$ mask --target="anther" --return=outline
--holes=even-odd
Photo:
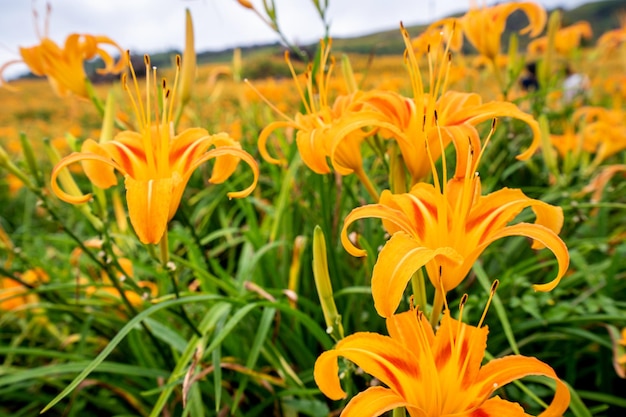
[[[176,65],[179,69],[181,66],[181,60],[182,60],[181,56],[177,54],[176,57]]]
[[[144,56],[144,62],[147,68],[148,67],[150,66],[150,58],[146,53]]]
[[[459,308],[460,310],[463,309],[463,308],[466,303],[468,299],[468,294],[466,293],[464,293],[459,303]]]
[[[493,296],[495,293],[499,285],[499,280],[496,279],[492,284],[491,286],[490,293]]]

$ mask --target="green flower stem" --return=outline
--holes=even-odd
[[[440,289],[436,289],[430,319],[430,323],[433,328],[435,328],[439,320],[440,315],[443,308],[444,303],[445,293]]]
[[[404,408],[397,408],[393,410],[392,415],[394,417],[406,417],[406,409]]]
[[[422,268],[415,272],[411,278],[411,283],[413,292],[414,300],[415,305],[421,307],[422,311],[426,308],[427,304],[427,299],[425,281],[425,277]]]
[[[170,264],[169,257],[168,230],[166,229],[159,243],[161,263],[163,268],[165,269],[171,281],[174,293],[176,299],[180,299],[180,295],[178,287],[178,280],[176,274],[176,268]],[[183,320],[192,330],[197,337],[202,337],[202,335],[187,313],[182,303],[179,307],[180,316]]]

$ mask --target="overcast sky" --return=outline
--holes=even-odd
[[[52,11],[49,21],[49,37],[61,44],[69,33],[84,33],[109,36],[124,48],[139,53],[164,51],[172,48],[182,49],[184,42],[184,9],[189,8],[194,19],[197,51],[214,50],[277,41],[278,37],[252,12],[240,6],[236,0],[50,0]],[[328,0],[332,36],[337,37],[355,36],[397,27],[401,20],[407,25],[422,24],[453,13],[466,11],[472,0]],[[38,26],[43,34],[44,29],[46,2],[41,0],[0,0],[0,65],[10,60],[19,59],[18,46],[31,46],[39,42],[32,11],[36,8],[39,12]],[[280,24],[288,39],[296,43],[311,43],[323,36],[323,27],[310,0],[275,0]],[[544,7],[551,8],[558,6],[571,8],[593,0],[538,0]],[[11,67],[4,75],[9,78],[17,73],[24,73],[27,69],[22,64]],[[263,0],[250,0],[261,9]],[[486,0],[487,5],[495,4],[497,0]]]

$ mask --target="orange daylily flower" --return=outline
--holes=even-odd
[[[577,110],[572,117],[575,120],[579,120],[584,122],[581,132],[584,142],[591,143],[588,146],[595,148],[595,157],[591,164],[592,169],[598,166],[605,160],[623,150],[626,149],[626,112],[621,109],[608,109],[600,107],[584,107]]]
[[[596,203],[601,201],[602,195],[608,184],[614,176],[621,172],[624,177],[626,177],[626,164],[617,164],[603,167],[603,169],[582,189],[578,195],[583,195],[591,193],[591,202]]]
[[[436,334],[422,313],[412,310],[388,317],[387,326],[390,336],[366,332],[353,334],[338,342],[334,349],[322,353],[315,363],[314,376],[317,385],[325,395],[334,400],[345,398],[346,394],[339,383],[337,358],[341,356],[353,362],[367,373],[380,380],[385,386],[372,386],[352,398],[342,412],[341,417],[379,416],[392,409],[405,407],[410,417],[475,417],[529,417],[520,405],[492,395],[499,388],[513,381],[531,375],[544,376],[556,381],[556,391],[553,401],[539,417],[560,417],[568,408],[570,397],[569,389],[557,376],[551,367],[535,358],[515,355],[494,359],[481,367],[486,347],[488,328],[471,326],[452,318],[448,309],[444,314]]]
[[[23,284],[8,277],[0,277],[0,311],[14,311],[20,309],[23,305],[38,303],[39,297]],[[25,283],[32,286],[36,286],[43,283],[48,282],[49,278],[46,272],[40,268],[35,268],[26,271],[18,276]]]
[[[594,152],[597,146],[590,141],[584,141],[580,132],[576,132],[572,126],[569,123],[565,128],[563,134],[550,134],[550,141],[561,157],[564,158],[571,154],[576,157],[583,151],[590,153]]]
[[[338,96],[331,105],[329,98],[331,73],[334,67],[334,60],[329,65],[331,42],[321,41],[320,46],[321,59],[316,73],[310,65],[306,74],[306,87],[302,87],[286,52],[285,57],[291,71],[306,112],[296,114],[294,118],[290,118],[266,100],[265,101],[286,120],[272,122],[263,129],[258,139],[258,147],[261,155],[268,163],[279,164],[280,160],[270,155],[267,149],[267,140],[276,129],[285,128],[293,128],[296,132],[295,136],[298,149],[303,162],[315,173],[326,174],[331,172],[330,160],[333,170],[342,175],[356,174],[374,198],[377,194],[364,171],[360,146],[365,138],[375,133],[376,129],[363,130],[375,126],[395,130],[394,126],[384,120],[383,115],[372,109],[366,108],[359,99],[363,93],[359,90]]]
[[[329,100],[331,75],[334,67],[334,60],[329,65],[331,42],[320,41],[321,57],[316,74],[311,66],[307,69],[305,90],[301,85],[286,52],[285,57],[291,71],[307,114],[298,113],[292,119],[269,103],[276,112],[286,120],[272,122],[263,129],[258,140],[258,148],[263,158],[270,163],[279,164],[280,160],[271,156],[267,149],[267,140],[276,129],[289,127],[296,130],[296,142],[303,161],[310,169],[319,174],[326,174],[332,172],[326,158],[330,158],[333,168],[342,175],[348,175],[354,172],[358,175],[363,171],[360,151],[355,152],[353,148],[359,148],[363,139],[372,133],[360,130],[371,125],[381,118],[377,112],[363,110],[359,103],[354,104],[362,92],[356,91],[346,95],[339,95],[331,105]],[[346,139],[350,144],[340,143],[339,139]]]
[[[416,184],[430,172],[429,155],[423,150],[428,143],[434,160],[440,159],[441,153],[452,141],[457,146],[465,147],[469,136],[472,142],[479,143],[478,131],[475,126],[482,122],[498,117],[512,117],[527,123],[533,132],[533,139],[528,149],[516,157],[520,159],[528,159],[538,149],[541,137],[538,122],[529,114],[522,111],[514,104],[509,102],[495,101],[484,103],[479,94],[451,91],[445,91],[448,81],[445,75],[449,72],[450,58],[447,52],[442,55],[435,51],[435,59],[440,55],[447,61],[428,64],[436,69],[430,73],[427,85],[423,78],[406,28],[401,27],[406,46],[405,57],[413,91],[413,98],[408,98],[392,91],[373,91],[362,94],[354,100],[366,109],[374,109],[384,115],[384,120],[396,127],[392,130],[383,127],[381,123],[374,124],[384,138],[394,138],[398,143],[405,165],[411,176],[412,185]],[[443,147],[439,147],[439,133],[443,140]]]
[[[444,49],[448,44],[450,50],[460,52],[463,41],[463,32],[457,28],[457,19],[453,18],[444,18],[432,24],[418,36],[411,41],[411,45],[416,54],[421,55],[425,55],[431,50],[441,47]]]
[[[91,198],[90,194],[79,196],[70,195],[59,187],[57,178],[62,169],[72,163],[83,161],[85,172],[94,185],[105,189],[117,183],[113,170],[118,171],[124,175],[129,216],[135,232],[143,243],[158,243],[165,232],[167,224],[176,212],[186,185],[195,169],[208,160],[216,158],[210,183],[222,183],[231,176],[240,160],[245,161],[252,169],[254,177],[252,184],[244,190],[228,193],[229,197],[244,197],[250,194],[256,185],[259,173],[256,161],[246,152],[241,149],[241,145],[225,133],[211,135],[203,128],[190,128],[177,135],[173,131],[172,115],[176,82],[171,90],[163,79],[161,100],[163,104],[161,115],[151,116],[152,109],[159,101],[157,97],[151,102],[149,93],[145,105],[141,103],[138,83],[132,70],[137,99],[133,98],[123,76],[123,87],[128,91],[139,123],[139,131],[124,131],[117,134],[113,140],[100,144],[90,139],[84,142],[80,152],[76,152],[62,159],[53,169],[51,179],[52,190],[60,199],[73,204],[85,203]],[[156,68],[150,71],[149,57],[145,56],[147,90],[153,89],[156,97]],[[180,59],[177,59],[177,68],[180,69]]]
[[[463,280],[485,248],[498,239],[509,236],[525,236],[533,239],[532,248],[537,249],[546,247],[554,253],[558,262],[558,274],[550,283],[533,285],[536,291],[549,291],[557,285],[567,270],[569,263],[568,249],[558,235],[563,223],[562,209],[528,197],[521,190],[504,188],[487,195],[481,195],[481,181],[476,171],[480,157],[474,158],[475,145],[468,142],[464,148],[457,146],[458,163],[454,177],[448,182],[445,177],[446,168],[445,159],[443,168],[444,178],[440,183],[432,161],[435,184],[419,183],[412,188],[409,193],[393,194],[387,190],[383,191],[379,203],[355,208],[345,219],[340,238],[346,250],[354,256],[365,256],[366,252],[354,246],[348,237],[348,229],[354,221],[370,217],[381,218],[385,229],[391,236],[380,252],[372,274],[372,293],[377,312],[384,317],[390,317],[397,309],[407,284],[414,272],[425,266],[430,280],[436,290],[435,299],[441,302],[447,292],[455,288]],[[537,217],[534,223],[508,224],[526,208],[531,208]]]
[[[466,37],[479,53],[492,60],[501,53],[501,36],[504,31],[508,17],[516,10],[521,10],[526,14],[529,20],[529,24],[519,32],[525,34],[529,33],[532,38],[540,34],[544,28],[547,21],[547,14],[544,8],[538,4],[533,2],[511,2],[498,4],[490,7],[474,8],[470,9],[464,16],[459,19]]]
[[[621,44],[626,43],[626,13],[621,13],[618,17],[620,23],[620,27],[612,30],[607,31],[600,36],[597,41],[597,46],[608,55],[614,52]]]
[[[580,46],[582,39],[590,39],[593,34],[590,24],[586,21],[581,21],[563,28],[561,28],[556,32],[554,40],[554,49],[556,53],[566,57],[568,55],[574,50]],[[527,47],[527,53],[537,55],[544,54],[548,45],[548,37],[544,36],[536,39],[530,42]]]
[[[84,68],[84,61],[99,57],[105,64],[104,68],[97,69],[97,73],[104,74],[110,73],[115,74],[120,73],[126,66],[125,54],[118,44],[108,37],[74,33],[67,37],[62,47],[45,35],[40,40],[40,44],[30,47],[19,47],[21,60],[14,60],[3,64],[0,68],[0,86],[7,83],[1,76],[7,67],[17,63],[25,63],[31,72],[38,76],[46,76],[56,94],[63,97],[73,94],[79,97],[88,98],[86,83],[87,77]],[[102,45],[108,45],[119,52],[120,57],[116,62],[109,52],[102,48]]]

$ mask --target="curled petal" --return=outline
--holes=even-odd
[[[110,164],[100,162],[96,160],[83,160],[82,163],[84,172],[93,184],[100,188],[106,189],[117,184],[117,179],[114,172],[114,167]],[[99,155],[106,158],[110,158],[109,153],[96,142],[92,139],[88,139],[83,144],[81,148],[81,153],[91,153]]]
[[[8,67],[18,63],[22,63],[24,61],[18,60],[13,60],[5,63],[1,66],[0,67],[0,86],[1,86],[10,90],[17,91],[17,89],[8,85],[6,80],[5,79],[2,74],[3,74]]]
[[[340,416],[345,417],[379,416],[388,411],[409,405],[403,398],[395,393],[390,389],[379,386],[374,386],[360,393],[350,400]]]
[[[213,169],[212,174],[209,180],[211,183],[218,184],[222,183],[228,179],[233,173],[239,164],[240,158],[232,154],[228,154],[223,156],[217,157]],[[222,134],[213,135],[213,143],[216,148],[227,147],[237,149],[241,149],[241,144],[229,136],[225,133],[220,133]]]
[[[391,316],[397,308],[408,283],[413,273],[437,257],[447,258],[451,263],[461,263],[464,259],[457,251],[449,247],[445,247],[434,249],[424,247],[409,235],[403,232],[397,232],[390,238],[381,251],[373,270],[372,279],[372,293],[376,309],[379,315],[386,318]]]
[[[540,376],[545,376],[552,379],[556,382],[556,391],[553,400],[549,406],[539,417],[561,417],[568,407],[570,399],[570,393],[568,387],[559,379],[554,371],[551,367],[535,358],[515,355],[492,360],[480,369],[478,377],[483,387],[480,394],[482,396],[487,397],[498,388],[520,378],[533,375]]]
[[[252,156],[245,151],[237,148],[224,146],[226,147],[215,148],[209,151],[196,160],[190,165],[188,170],[182,174],[183,184],[186,184],[191,174],[198,166],[211,159],[224,156],[230,156],[239,158],[248,164],[252,170],[254,178],[250,186],[240,191],[230,192],[227,194],[229,198],[240,198],[248,196],[254,189],[258,181],[259,171],[258,165]]]
[[[58,198],[69,203],[76,204],[85,203],[91,199],[91,194],[78,195],[74,194],[69,194],[61,189],[58,184],[58,177],[63,169],[69,165],[76,162],[88,160],[98,161],[111,166],[125,175],[126,173],[120,166],[107,157],[93,153],[87,153],[75,152],[63,158],[53,169],[51,175],[51,186],[52,190]]]
[[[481,242],[488,237],[493,230],[499,230],[504,227],[526,208],[531,207],[536,216],[536,223],[546,227],[556,233],[560,231],[564,220],[562,208],[558,207],[552,206],[539,200],[528,198],[521,190],[504,188],[479,199],[472,211],[471,217],[468,220],[468,229],[481,238],[477,242]],[[535,245],[535,249],[540,248]]]
[[[539,4],[532,2],[523,2],[519,3],[511,3],[511,5],[516,5],[515,9],[523,10],[528,17],[529,23],[527,26],[520,30],[521,34],[529,33],[531,37],[538,36],[543,30],[547,21],[547,14],[545,9]]]
[[[337,358],[341,356],[353,362],[367,373],[376,377],[396,393],[406,398],[405,389],[417,385],[415,379],[420,373],[419,364],[413,353],[400,343],[387,336],[366,332],[361,332],[349,336],[341,340],[334,349],[322,353],[315,363],[314,374],[315,381],[322,392],[331,399],[337,400],[345,397],[346,393],[341,387],[338,374]]]
[[[525,236],[538,242],[553,252],[557,259],[558,265],[558,272],[556,277],[548,283],[544,284],[536,284],[532,287],[537,291],[551,291],[560,281],[567,271],[570,259],[568,250],[564,242],[553,231],[542,225],[525,223],[519,223],[500,230],[489,237],[488,240],[472,251],[470,255],[466,256],[466,260],[471,259],[476,259],[479,254],[492,242],[501,238],[509,236]]]
[[[267,141],[271,133],[275,130],[280,128],[289,127],[298,127],[291,121],[277,121],[269,124],[262,130],[258,138],[257,145],[260,153],[263,159],[270,163],[275,164],[281,164],[280,160],[271,156],[267,150]]]
[[[399,228],[407,233],[410,233],[412,229],[412,225],[401,211],[393,209],[381,204],[373,204],[353,209],[344,220],[344,225],[341,234],[341,241],[344,247],[351,255],[361,257],[366,255],[366,250],[358,249],[350,240],[347,231],[350,224],[357,220],[372,217],[390,221],[399,226]]]
[[[474,415],[486,417],[500,417],[504,416],[511,417],[532,417],[524,412],[524,409],[519,404],[504,400],[497,396],[486,400],[478,409],[474,411]]]
[[[536,152],[540,145],[541,141],[541,134],[538,123],[532,115],[520,110],[514,103],[495,101],[483,104],[477,103],[474,98],[472,106],[465,104],[461,110],[450,114],[449,119],[445,123],[452,125],[466,123],[472,126],[485,121],[501,117],[511,117],[523,121],[531,128],[533,136],[532,142],[528,148],[515,158],[522,160],[528,159]],[[448,92],[442,98],[448,95],[457,95],[461,93]]]

